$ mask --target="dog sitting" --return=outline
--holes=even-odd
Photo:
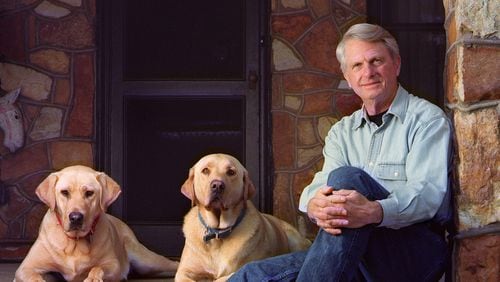
[[[119,186],[115,181],[105,174],[84,166],[72,166],[49,175],[36,189],[36,194],[49,208],[41,223],[38,237],[16,272],[14,281],[44,281],[43,274],[50,272],[58,272],[68,281],[118,281],[126,279],[131,267],[139,274],[154,274],[164,272],[174,272],[178,266],[178,262],[172,261],[149,250],[138,241],[130,228],[123,222],[117,218],[105,213],[109,205],[116,200],[121,191]]]
[[[231,156],[223,154],[212,154],[202,158],[190,169],[188,178],[182,186],[181,190],[183,194],[191,200],[193,206],[184,219],[183,231],[185,236],[185,243],[175,281],[197,281],[206,280],[225,281],[239,268],[248,262],[295,251],[307,249],[312,244],[288,223],[270,215],[260,213],[249,199],[255,194],[255,188],[248,175],[247,171],[237,159]]]

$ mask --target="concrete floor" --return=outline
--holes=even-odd
[[[0,263],[0,282],[12,282],[14,278],[14,274],[19,264],[13,263]],[[161,281],[166,282],[172,282],[174,281],[173,276],[173,274],[165,274],[167,275],[162,275],[162,277],[156,278],[136,278],[128,280],[128,281],[137,282],[157,282]],[[56,282],[57,280],[52,279],[54,280],[49,280],[46,282]]]

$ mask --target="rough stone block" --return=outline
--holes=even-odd
[[[287,113],[281,112],[274,112],[273,117],[273,148],[274,167],[278,170],[285,169],[290,169],[294,168],[295,159],[296,133],[296,118]]]
[[[340,39],[340,35],[332,20],[324,20],[316,23],[304,37],[298,45],[304,56],[307,65],[315,69],[341,77],[340,65],[336,58],[335,49]]]
[[[473,0],[463,0],[456,3],[457,22],[461,31],[465,33],[472,33],[472,35],[483,38],[490,37],[494,37],[500,38],[500,32],[498,28],[498,22],[497,18],[500,13],[500,1],[494,0],[479,1]]]
[[[458,188],[457,199],[459,218],[459,230],[479,227],[500,220],[500,160],[498,157],[500,154],[500,122],[499,113],[496,108],[490,108],[471,112],[455,112],[454,119],[458,158],[458,165],[457,169],[458,177]]]
[[[495,46],[481,46],[475,46],[462,48],[462,56],[461,65],[458,66],[462,73],[463,92],[462,97],[462,101],[467,102],[474,102],[484,100],[493,100],[500,99],[500,81],[499,77],[500,69],[499,61],[500,63],[500,48]]]
[[[92,146],[90,142],[64,141],[50,143],[52,163],[54,170],[59,170],[72,165],[84,165],[88,166],[93,167],[93,153]]]
[[[465,239],[462,239],[458,244],[457,273],[456,271],[457,277],[456,281],[500,281],[500,235],[487,235]]]

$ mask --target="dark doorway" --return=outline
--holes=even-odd
[[[246,166],[253,181],[259,188],[254,203],[265,212],[272,201],[265,190],[271,174],[266,168],[268,158],[266,137],[268,97],[265,93],[268,81],[259,78],[265,77],[267,56],[265,45],[267,19],[265,1],[225,0],[215,3],[199,0],[177,1],[151,0],[99,1],[98,12],[100,21],[98,71],[99,82],[97,123],[98,137],[98,165],[122,185],[122,195],[112,206],[110,212],[121,218],[133,229],[140,241],[156,252],[172,257],[179,257],[184,241],[181,229],[183,218],[191,206],[191,202],[181,194],[180,188],[187,176],[190,167],[205,154],[220,152],[234,155]]]
[[[413,94],[426,99],[443,108],[444,104],[443,72],[446,47],[446,36],[444,28],[444,21],[445,17],[443,1],[439,0],[423,0],[419,1],[409,0],[367,0],[368,22],[381,25],[389,31],[395,37],[399,44],[402,61],[401,72],[399,80],[403,87]]]

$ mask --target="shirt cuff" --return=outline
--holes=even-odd
[[[315,189],[310,189],[310,187],[306,187],[301,194],[299,202],[299,210],[302,212],[307,213],[307,207],[309,200],[314,196],[314,192],[316,191],[310,191]]]
[[[382,208],[383,212],[383,217],[382,222],[377,226],[383,227],[387,227],[396,226],[397,224],[398,215],[397,202],[396,198],[386,198],[388,199],[378,200]]]

